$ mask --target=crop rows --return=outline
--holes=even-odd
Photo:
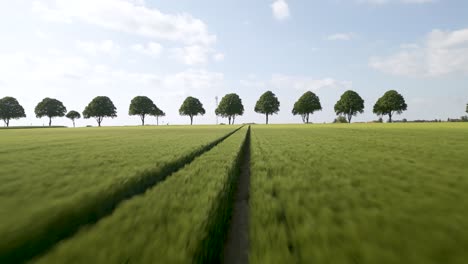
[[[468,256],[468,201],[465,196],[468,189],[468,163],[468,137],[466,126],[447,125],[375,126],[369,125],[339,126],[296,126],[254,127],[252,131],[250,223],[250,263],[446,263],[466,263]]]
[[[0,199],[0,263],[14,263],[28,261],[35,263],[220,263],[229,259],[233,264],[248,256],[250,263],[362,263],[463,264],[468,257],[468,201],[465,196],[468,191],[468,127],[463,124],[367,124],[337,125],[298,125],[258,126],[235,128],[209,127],[113,128],[72,130],[60,129],[2,131],[0,157]]]
[[[103,219],[90,229],[83,230],[70,239],[61,243],[47,255],[36,262],[40,263],[156,263],[188,263],[192,262],[209,263],[219,259],[222,248],[231,209],[233,187],[239,172],[241,155],[248,129],[244,127],[217,146],[174,174],[165,181],[159,184],[142,195],[125,202],[110,216]]]
[[[185,128],[108,128],[97,130],[88,129],[74,130],[53,129],[35,130],[9,130],[1,131],[0,172],[0,235],[0,262],[14,262],[27,259],[42,252],[61,239],[73,234],[81,225],[94,222],[112,211],[115,206],[123,200],[142,192],[227,137],[235,128],[217,128],[201,127],[189,131]]]

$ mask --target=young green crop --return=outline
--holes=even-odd
[[[121,200],[143,190],[170,172],[174,166],[181,166],[208,145],[235,129],[224,127],[199,127],[195,128],[181,127],[147,127],[139,128],[66,129],[0,130],[0,144],[2,148],[0,152],[0,210],[0,260],[9,262],[25,258],[28,254],[33,255],[49,245],[69,234],[83,222],[95,221]]]
[[[234,184],[239,173],[242,151],[246,143],[247,126],[229,137],[217,146],[196,159],[191,163],[142,195],[127,201],[117,208],[111,216],[103,219],[94,226],[77,234],[72,238],[60,244],[48,254],[38,260],[37,263],[190,263],[211,263],[219,261],[228,224],[231,210]]]
[[[466,263],[468,256],[468,127],[464,124],[358,124],[352,125],[333,125],[252,127],[252,136],[250,218],[250,263],[353,263],[370,264],[410,263],[414,264],[449,263]]]

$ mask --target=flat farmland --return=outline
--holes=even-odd
[[[412,124],[326,124],[296,125],[120,127],[66,129],[8,129],[0,131],[0,236],[0,263],[308,263],[345,264],[358,263],[465,264],[468,256],[468,125],[461,123]]]
[[[37,263],[193,263],[218,263],[221,259],[221,254],[231,211],[232,198],[240,167],[242,151],[245,146],[248,128],[244,127],[212,149],[169,177],[166,181],[159,184],[142,195],[125,202],[110,216],[103,219],[91,228],[83,230],[70,239],[62,242],[53,250],[43,257],[38,259]]]
[[[16,258],[20,255],[27,255],[27,250],[32,250],[31,255],[40,248],[59,239],[84,222],[91,222],[97,219],[119,201],[140,191],[154,183],[205,150],[204,148],[233,131],[237,127],[223,127],[201,126],[196,128],[180,127],[150,127],[138,128],[134,127],[124,128],[38,129],[0,130],[0,238],[0,257]]]
[[[464,124],[355,124],[349,125],[273,126],[268,127],[256,126],[252,128],[252,138],[250,202],[250,263],[442,263],[466,263],[468,256],[468,154],[468,126]]]

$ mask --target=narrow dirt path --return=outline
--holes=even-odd
[[[230,264],[244,264],[248,263],[249,238],[248,235],[249,228],[248,224],[249,208],[249,197],[250,175],[250,127],[247,136],[247,145],[244,151],[240,174],[238,180],[234,200],[233,210],[229,229],[224,247],[223,256],[223,263]]]

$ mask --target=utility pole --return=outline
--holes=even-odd
[[[215,96],[216,108],[218,108],[218,96]],[[218,125],[218,116],[216,113],[216,125]]]

